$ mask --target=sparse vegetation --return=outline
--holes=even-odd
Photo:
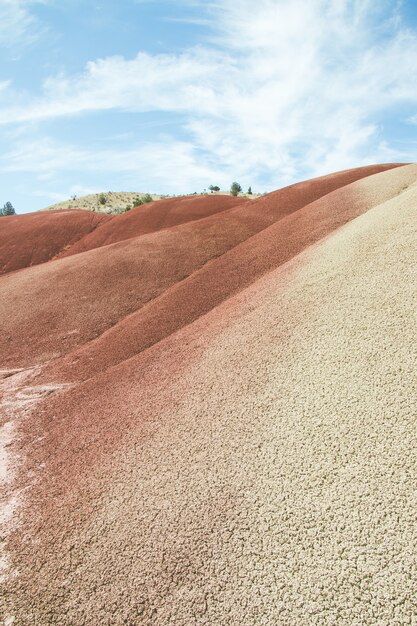
[[[0,216],[7,216],[14,215],[17,213],[16,212],[12,204],[9,201],[4,204],[3,208],[0,209]]]
[[[141,196],[136,196],[133,201],[133,207],[140,206],[147,203],[152,202],[153,200],[152,196],[148,193],[147,193],[143,195],[145,196],[139,197]]]
[[[65,201],[44,208],[45,210],[72,209],[74,208],[88,210],[98,213],[115,214],[123,213],[141,205],[161,199],[174,198],[182,196],[204,196],[211,193],[229,195],[230,191],[222,191],[219,186],[212,184],[202,191],[198,192],[197,191],[179,194],[156,194],[144,193],[139,191],[125,192],[116,192],[112,191],[90,194],[83,196],[72,195]],[[253,199],[262,195],[254,192],[250,195],[245,191],[246,196]],[[236,195],[241,195],[242,190],[238,182],[238,190]],[[0,215],[4,214],[3,213],[0,205]]]
[[[252,195],[252,190],[250,185],[247,192],[248,195]]]
[[[232,183],[230,190],[230,192],[232,196],[237,196],[242,190],[242,189],[241,185],[237,182],[236,181]]]
[[[131,207],[132,208],[130,205],[126,205],[130,208],[129,209],[126,207],[116,207],[108,208],[106,212],[107,214],[118,215],[125,213],[128,209],[129,211]]]

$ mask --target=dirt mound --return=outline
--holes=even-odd
[[[106,215],[100,215],[79,210],[72,210],[68,211],[52,211],[47,213],[39,212],[21,215],[2,217],[0,225],[0,274],[11,272],[19,269],[46,262],[60,254],[86,235],[94,231],[100,226],[110,221],[113,217]]]
[[[67,256],[138,236],[154,232],[191,221],[198,220],[245,203],[247,199],[228,196],[192,196],[160,200],[137,207],[126,213],[115,217],[111,224],[106,225],[82,239],[70,249],[63,252],[62,256]]]
[[[128,315],[134,312],[206,264],[270,225],[335,189],[378,171],[395,167],[385,165],[357,169],[322,177],[283,189],[253,201],[247,202],[208,217],[91,250],[4,277],[0,282],[0,316],[4,321],[3,332],[0,336],[0,351],[5,365],[25,366],[55,358],[97,337]],[[225,276],[218,276],[219,281],[225,280]]]
[[[136,199],[151,195],[153,200],[159,200],[160,196],[156,194],[149,194],[142,192],[116,192],[109,191],[79,196],[74,196],[69,199],[49,206],[41,210],[45,211],[56,210],[77,209],[103,213],[123,211],[128,207],[132,207]]]
[[[371,208],[388,200],[401,193],[417,180],[417,165],[411,165],[398,170],[392,170],[369,177],[338,189],[290,214],[211,261],[182,281],[177,283],[134,313],[128,316],[99,337],[74,351],[51,368],[47,375],[66,380],[78,380],[92,376],[117,363],[135,355],[203,315],[229,297],[246,287],[266,273],[287,262],[304,249]]]
[[[360,168],[339,172],[315,179],[292,185],[253,200],[246,198],[221,195],[192,196],[164,199],[138,207],[122,215],[116,216],[114,221],[82,239],[69,249],[63,252],[60,256],[67,256],[138,236],[208,217],[235,207],[239,207],[238,212],[233,212],[232,221],[243,219],[247,224],[251,234],[261,227],[268,225],[277,219],[334,190],[364,177],[399,166],[394,163]],[[224,227],[229,229],[233,223],[226,219]],[[246,202],[245,214],[240,210]]]
[[[7,541],[12,571],[0,600],[3,615],[19,624],[175,624],[405,624],[417,613],[414,545],[415,529],[415,372],[416,352],[415,297],[417,177],[416,165],[372,177],[345,193],[335,194],[271,225],[262,241],[270,254],[287,243],[291,258],[271,257],[271,271],[203,316],[130,359],[81,384],[39,400],[37,409],[20,421],[20,436],[13,448],[24,460],[15,484],[23,498],[18,525]],[[49,268],[92,257],[90,252],[14,274],[20,276]],[[25,398],[51,391],[34,380],[25,382]],[[97,261],[104,262],[106,252],[133,245],[132,240],[93,251]],[[264,253],[256,241],[267,232],[254,236],[248,252],[251,263]],[[305,249],[304,228],[316,242]],[[217,281],[228,280],[221,272]]]

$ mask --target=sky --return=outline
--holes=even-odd
[[[0,0],[0,206],[10,200],[18,213],[30,212],[71,197],[103,191],[132,191],[169,194],[201,192],[211,184],[227,189],[234,180],[256,192],[270,191],[303,179],[369,163],[417,161],[417,2],[411,0],[177,0]]]

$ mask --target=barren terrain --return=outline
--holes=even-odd
[[[71,210],[0,219],[8,234],[0,237],[0,320],[0,400],[3,496],[0,613],[5,624],[24,626],[181,625],[417,625],[416,516],[416,403],[417,165],[390,164],[345,171],[284,188],[253,200],[216,196],[175,198],[144,205],[123,215],[101,216]]]
[[[80,209],[102,213],[123,212],[128,207],[134,206],[135,201],[138,197],[142,198],[149,194],[143,192],[132,192],[109,191],[79,196],[73,196],[67,200],[62,201],[49,206],[42,210]],[[230,196],[230,191],[220,191],[218,192],[206,192],[204,196]],[[255,199],[262,194],[255,194],[239,193],[238,197],[241,198]],[[174,198],[177,196],[162,196],[158,194],[150,194],[153,200],[168,199]],[[191,194],[186,197],[193,198],[199,194]],[[105,200],[100,202],[100,197]]]

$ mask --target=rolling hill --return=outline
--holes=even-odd
[[[160,200],[118,216],[100,216],[75,210],[1,219],[8,233],[0,236],[0,294],[1,414],[3,426],[4,521],[3,588],[0,609],[10,624],[159,624],[403,624],[417,613],[417,590],[412,546],[415,531],[416,304],[417,164],[388,164],[348,170],[293,185],[250,201],[223,195]]]

